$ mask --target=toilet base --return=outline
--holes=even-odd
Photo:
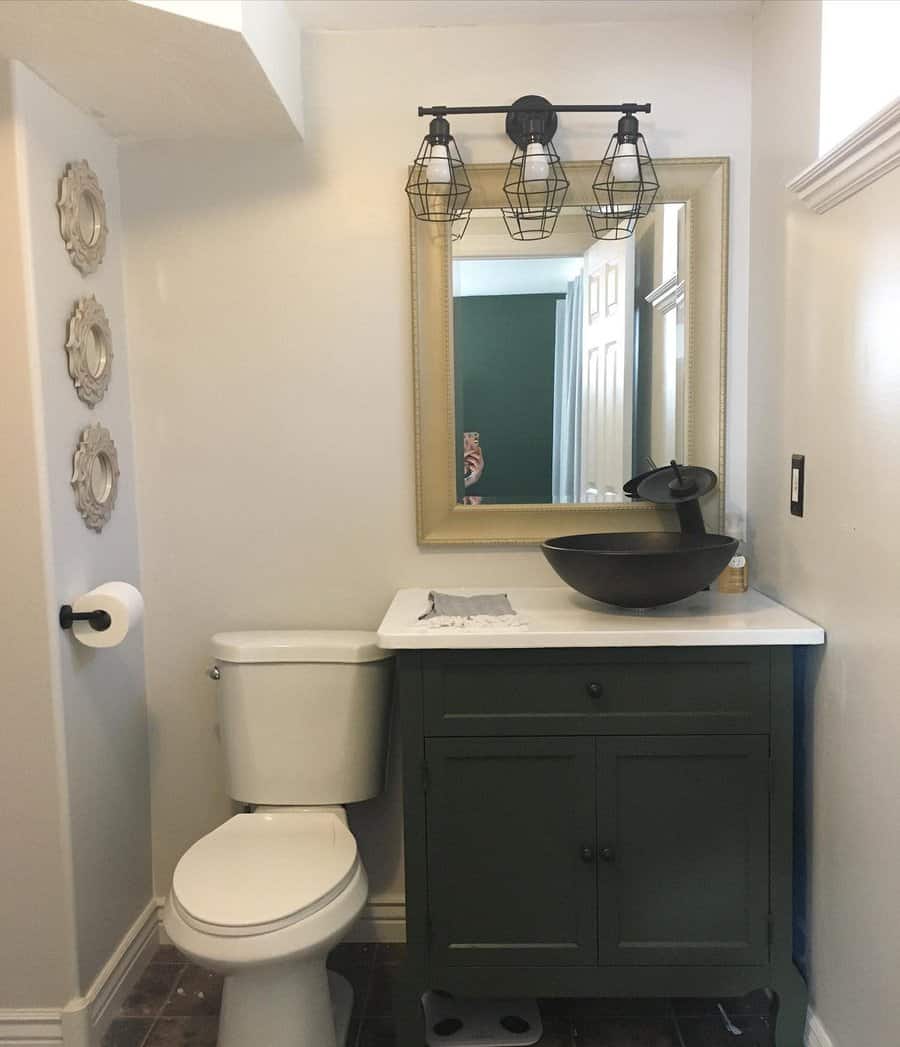
[[[262,1047],[346,1047],[354,992],[346,979],[325,969],[324,955],[299,962],[251,968],[227,975],[225,979],[220,1017],[218,1047],[246,1047],[250,1043]]]

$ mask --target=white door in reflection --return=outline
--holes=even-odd
[[[622,489],[632,472],[634,350],[634,239],[598,241],[584,253],[587,292],[585,296],[582,383],[582,462],[581,501],[586,502],[624,502]]]

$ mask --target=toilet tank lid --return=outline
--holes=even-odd
[[[376,633],[363,631],[297,630],[253,631],[218,633],[212,637],[213,656],[220,661],[238,663],[361,663],[379,661],[392,657],[392,652],[379,648]]]

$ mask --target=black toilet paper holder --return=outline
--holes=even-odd
[[[60,607],[59,616],[59,624],[63,630],[71,629],[74,622],[79,621],[87,621],[95,631],[105,631],[110,628],[112,622],[110,614],[106,611],[101,609],[84,612],[74,612],[72,605],[65,604]]]

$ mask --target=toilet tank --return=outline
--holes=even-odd
[[[374,632],[320,631],[222,632],[211,639],[218,676],[217,691],[221,734],[228,777],[228,795],[243,803],[299,806],[353,803],[374,797],[383,789],[388,739],[392,665],[391,654],[378,648]]]

